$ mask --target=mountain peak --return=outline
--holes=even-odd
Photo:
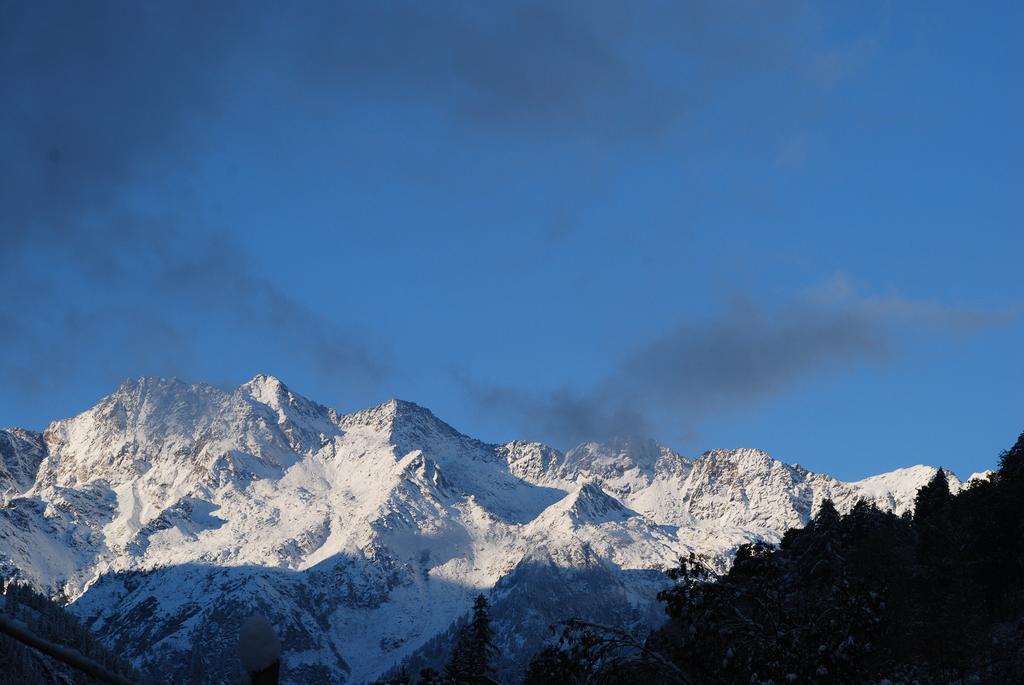
[[[311,416],[317,416],[327,413],[327,409],[321,405],[293,391],[275,376],[262,374],[258,374],[239,387],[238,391],[247,396],[256,402],[267,406],[276,411],[284,421],[284,414],[291,414],[297,411],[302,415]]]
[[[392,398],[376,406],[341,417],[343,426],[347,428],[354,426],[364,426],[390,432],[393,436],[414,432],[424,434],[444,435],[451,437],[465,437],[455,429],[440,419],[429,409],[410,401]]]
[[[547,526],[558,520],[566,521],[572,529],[587,525],[599,525],[606,522],[621,521],[637,514],[614,496],[603,489],[598,481],[586,481],[544,512],[534,525]]]
[[[597,483],[587,482],[572,496],[573,500],[569,510],[574,519],[597,522],[615,519],[625,518],[632,512],[617,499],[603,490]]]
[[[155,392],[181,391],[190,388],[189,384],[176,377],[150,376],[143,375],[136,378],[125,378],[118,386],[111,396],[137,396],[149,394]]]
[[[234,395],[249,403],[254,403],[258,412],[260,405],[269,410],[279,429],[284,433],[291,448],[301,453],[314,451],[322,445],[325,436],[333,436],[338,434],[337,415],[336,411],[319,404],[293,391],[277,378],[271,375],[258,374],[239,387]]]
[[[211,385],[201,383],[192,385],[174,377],[141,376],[135,379],[126,379],[115,390],[77,418],[91,417],[95,420],[123,430],[144,424],[156,427],[162,435],[163,431],[183,424],[192,425],[210,412],[217,403],[227,397],[227,393]]]
[[[241,386],[249,389],[253,396],[261,399],[264,397],[276,397],[288,391],[287,386],[275,376],[260,373],[256,375]]]
[[[434,420],[438,420],[431,410],[416,403],[411,401],[396,398],[392,398],[378,406],[383,408],[399,420],[407,419],[412,417],[421,418],[428,418]]]
[[[682,459],[679,455],[651,439],[620,437],[601,442],[585,442],[565,453],[561,470],[565,476],[574,475],[578,478],[599,480],[617,494],[622,495],[647,486],[655,476],[659,461],[665,458]]]
[[[703,453],[700,457],[710,460],[725,460],[739,462],[762,463],[783,463],[763,450],[755,448],[739,447],[741,448],[717,448],[709,450]]]
[[[642,439],[626,437],[617,437],[602,441],[586,441],[566,452],[566,461],[584,467],[595,468],[593,467],[610,468],[620,470],[634,468],[652,468],[662,453],[662,447],[652,439]]]
[[[757,475],[764,476],[770,473],[786,473],[790,477],[798,479],[810,472],[798,466],[787,464],[762,450],[754,448],[716,448],[703,453],[693,462],[696,470],[710,473],[716,478],[726,474],[733,474],[734,477],[746,479]]]
[[[851,483],[857,489],[873,498],[884,502],[897,513],[912,510],[918,489],[933,478],[938,470],[935,466],[918,465],[897,469]],[[955,493],[964,486],[954,473],[945,469],[950,490]]]

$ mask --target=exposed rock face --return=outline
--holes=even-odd
[[[36,480],[39,467],[46,454],[46,447],[41,434],[31,431],[14,428],[0,431],[0,503],[22,494],[30,489]]]

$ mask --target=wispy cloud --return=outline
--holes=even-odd
[[[142,373],[190,376],[202,360],[230,359],[234,345],[266,349],[268,364],[284,358],[324,379],[340,383],[377,382],[389,374],[392,366],[385,346],[370,339],[368,332],[348,329],[313,310],[254,269],[245,252],[229,234],[215,231],[179,230],[153,217],[121,215],[118,220],[132,224],[131,230],[97,230],[75,234],[71,242],[52,248],[30,236],[23,239],[17,259],[22,265],[0,272],[0,287],[19,296],[0,302],[0,318],[9,323],[0,339],[0,379],[11,392],[43,393],[55,383],[65,383],[84,372],[111,379]],[[223,330],[214,344],[204,332],[212,326]]]
[[[114,377],[144,372],[187,375],[190,367],[210,350],[200,349],[203,329],[219,325],[232,332],[241,344],[271,344],[320,375],[335,379],[379,378],[389,370],[382,346],[309,308],[252,265],[236,231],[222,230],[190,192],[189,184],[213,125],[229,104],[231,58],[256,49],[255,35],[245,31],[251,19],[234,3],[127,4],[5,3],[0,29],[0,77],[8,105],[0,109],[0,136],[5,152],[0,157],[0,256],[4,265],[0,272],[0,316],[6,323],[0,342],[0,380],[11,392],[38,392],[84,371]],[[148,182],[164,189],[156,204],[138,198]]]
[[[390,367],[380,345],[313,310],[250,264],[238,225],[224,228],[192,195],[190,185],[219,125],[236,113],[240,91],[264,93],[263,105],[289,101],[303,118],[328,117],[362,103],[391,103],[390,111],[405,112],[407,104],[435,108],[451,130],[524,135],[543,142],[573,135],[634,145],[659,139],[667,128],[687,120],[734,84],[779,74],[811,85],[821,76],[807,66],[816,50],[795,37],[816,18],[809,7],[699,2],[684,5],[591,3],[554,4],[530,1],[482,8],[474,3],[308,3],[299,9],[268,3],[5,3],[0,24],[0,75],[6,106],[0,109],[0,251],[5,335],[0,337],[0,376],[11,388],[39,388],[86,365],[120,375],[137,371],[184,372],[209,351],[196,348],[198,331],[215,324],[275,345],[334,377],[380,377]],[[829,74],[847,72],[860,61],[825,56]],[[774,95],[778,110],[796,107],[789,92]],[[588,398],[580,396],[575,414],[589,416]]]
[[[1015,310],[989,311],[949,306],[938,302],[894,296],[866,295],[855,289],[846,278],[839,276],[774,306],[752,297],[736,298],[722,313],[700,320],[686,321],[626,354],[595,387],[585,390],[563,387],[546,393],[503,386],[489,386],[458,378],[481,411],[510,413],[518,416],[523,432],[566,448],[583,440],[620,435],[645,435],[653,431],[652,418],[667,418],[686,431],[696,430],[705,417],[730,413],[780,395],[807,378],[837,373],[864,364],[880,364],[899,357],[916,335],[942,335],[972,333],[1009,322],[1019,313]]]
[[[824,18],[813,6],[799,3],[724,3],[699,1],[678,4],[582,2],[554,3],[530,1],[487,6],[486,11],[469,3],[358,3],[330,4],[313,11],[315,32],[297,25],[293,16],[277,16],[278,24],[291,27],[276,44],[288,54],[294,78],[304,88],[319,88],[364,98],[430,101],[457,125],[520,133],[536,139],[550,139],[553,135],[598,137],[606,144],[659,140],[674,125],[693,121],[698,113],[720,105],[722,94],[772,79],[778,87],[761,95],[762,120],[805,106],[796,92],[826,90],[868,67],[879,40],[874,34],[858,35],[846,42],[819,49],[812,38],[821,32]]]

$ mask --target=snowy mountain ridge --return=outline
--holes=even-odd
[[[430,661],[430,649],[481,591],[491,593],[503,675],[515,674],[546,637],[547,624],[572,615],[634,627],[654,625],[662,614],[653,596],[665,582],[662,570],[693,549],[726,564],[738,544],[757,539],[777,541],[788,527],[804,524],[826,497],[844,511],[861,498],[899,513],[912,509],[915,492],[935,474],[935,467],[915,466],[849,484],[781,462],[756,449],[712,450],[690,460],[650,440],[588,442],[564,453],[539,443],[488,444],[464,435],[416,404],[395,400],[345,416],[296,394],[276,378],[260,374],[232,391],[159,377],[127,381],[86,413],[53,423],[41,434],[12,428],[0,433],[0,574],[70,598],[72,609],[108,643],[165,682],[179,682],[197,674],[232,682],[237,627],[257,608],[270,618],[282,639],[285,682],[363,682],[407,658]]]

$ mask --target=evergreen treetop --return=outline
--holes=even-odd
[[[470,621],[460,632],[445,671],[446,680],[457,685],[483,683],[489,681],[490,663],[493,647],[493,631],[490,624],[489,605],[485,596],[481,594],[474,600],[473,613]]]

